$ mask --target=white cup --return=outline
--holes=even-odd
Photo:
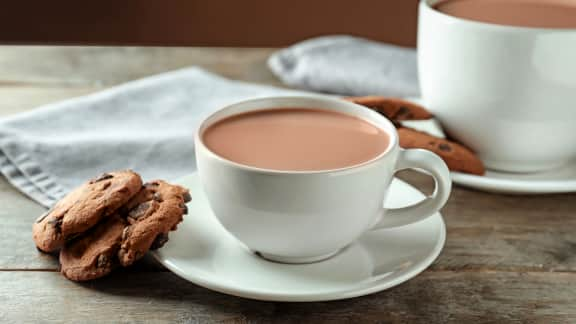
[[[419,8],[418,53],[419,76],[424,102],[433,111],[450,135],[475,150],[488,168],[512,172],[532,172],[555,168],[576,158],[576,29],[530,28],[490,24],[457,18],[431,8],[438,0],[422,0]]]
[[[342,100],[311,97],[273,97],[245,101],[225,107],[207,118],[200,127],[195,136],[196,156],[199,175],[212,210],[223,226],[251,250],[270,260],[288,263],[304,263],[322,260],[333,255],[369,230],[406,225],[422,220],[435,213],[445,204],[450,192],[451,184],[447,167],[438,156],[426,150],[404,150],[399,148],[397,132],[391,122],[379,114],[364,107]],[[263,169],[239,164],[216,155],[205,146],[202,139],[203,132],[212,124],[228,116],[255,110],[281,108],[283,107],[306,107],[337,111],[364,119],[385,131],[390,137],[390,146],[377,157],[361,164],[336,170],[316,171],[282,171]],[[414,205],[398,209],[383,209],[382,203],[395,172],[408,167],[427,171],[437,181],[433,195]]]

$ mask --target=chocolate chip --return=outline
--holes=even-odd
[[[97,261],[97,267],[101,268],[105,267],[109,267],[111,265],[111,261],[109,257],[103,254],[102,254],[98,256]]]
[[[186,214],[184,215],[188,214],[188,209],[185,203],[180,203],[179,207],[183,210],[183,214]]]
[[[104,173],[102,174],[96,178],[91,180],[90,183],[94,183],[109,179],[113,178],[114,176],[110,174],[106,173]]]
[[[158,202],[162,202],[163,200],[161,194],[159,192],[155,192],[153,195],[153,199]]]
[[[121,193],[126,193],[130,192],[130,188],[126,187],[120,187],[122,188],[118,189],[118,192]]]
[[[101,216],[104,217],[109,215],[109,211],[107,207],[103,207],[101,211]]]
[[[54,218],[54,219],[48,221],[47,223],[51,225],[55,228],[56,232],[60,233],[61,232],[62,218],[58,219]]]
[[[386,113],[386,111],[385,107],[379,106],[380,105],[375,105],[371,107],[369,105],[368,107],[373,109],[382,115],[386,116],[387,117],[388,117]]]
[[[452,151],[452,149],[450,145],[443,143],[442,143],[438,145],[438,148],[442,151],[448,152]]]
[[[149,209],[151,205],[152,204],[148,201],[138,205],[132,210],[130,211],[128,215],[129,217],[134,219],[138,219],[146,215],[146,213]]]
[[[409,109],[408,108],[404,106],[400,106],[398,111],[396,115],[399,116],[404,115],[408,113],[409,113]]]
[[[428,144],[430,145],[434,145],[437,143],[434,141],[429,141]]]
[[[150,248],[151,250],[155,250],[162,247],[168,240],[168,234],[164,233],[159,233],[156,237],[152,244]]]
[[[100,190],[104,190],[108,188],[109,186],[110,188],[111,182],[107,182],[103,184]]]
[[[183,198],[185,202],[188,202],[192,200],[190,199],[192,199],[190,194],[187,190],[182,196],[182,198]]]
[[[69,243],[73,241],[82,235],[80,234],[82,233],[75,233],[73,234],[72,234],[66,238],[66,242]]]
[[[128,205],[129,205],[129,203],[127,204],[122,206],[117,209],[117,213],[122,217],[125,218],[127,214],[128,214],[130,209]]]

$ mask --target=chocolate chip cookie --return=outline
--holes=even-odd
[[[106,173],[81,185],[57,203],[48,211],[37,219],[33,226],[33,238],[38,248],[45,252],[53,252],[61,248],[66,241],[88,230],[103,219],[111,215],[119,208],[137,194],[142,186],[142,181],[139,175],[131,170]]]
[[[450,170],[480,175],[485,174],[485,169],[481,160],[469,149],[459,144],[446,139],[441,138],[410,128],[402,127],[398,129],[400,146],[407,149],[418,148],[430,150],[440,156],[445,162]]]
[[[187,214],[186,202],[190,201],[191,197],[187,189],[181,187],[176,185],[172,185],[160,180],[156,180],[145,184],[141,191],[129,202],[122,209],[127,216],[127,220],[129,224],[124,230],[122,236],[122,243],[118,255],[121,265],[128,266],[140,258],[150,249],[157,249],[164,245],[168,239],[168,231],[176,229],[177,224],[181,222],[184,214]]]
[[[376,96],[365,96],[363,97],[354,97],[344,98],[345,100],[353,102],[357,104],[365,106],[374,110],[382,114],[392,121],[417,120],[425,120],[430,119],[434,116],[430,112],[423,107],[414,103],[402,99]]]
[[[61,249],[60,253],[61,273],[67,278],[74,281],[83,281],[95,279],[102,277],[108,274],[119,265],[118,258],[118,252],[120,248],[123,231],[127,224],[124,218],[117,213],[108,217],[80,237],[69,242]]]

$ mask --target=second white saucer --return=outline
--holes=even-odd
[[[451,172],[451,176],[454,183],[468,187],[493,192],[520,194],[536,194],[557,193],[576,192],[576,161],[560,168],[536,173],[507,173],[488,170],[485,175],[481,176],[466,174],[455,172]]]

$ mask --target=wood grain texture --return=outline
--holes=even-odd
[[[37,251],[33,242],[31,233],[32,223],[45,209],[17,191],[7,182],[3,176],[0,176],[0,266],[0,270],[11,269],[53,269],[57,268],[57,263],[49,257],[42,255]]]
[[[142,322],[146,321],[187,322],[280,322],[284,323],[365,322],[461,323],[465,321],[486,322],[576,323],[576,194],[530,196],[490,194],[455,186],[448,203],[442,211],[448,230],[446,246],[438,260],[420,276],[396,288],[370,296],[339,302],[299,304],[266,303],[246,300],[215,293],[186,282],[169,273],[148,256],[132,268],[123,270],[103,280],[81,285],[67,281],[57,273],[58,265],[54,257],[37,252],[31,238],[31,225],[43,209],[14,189],[0,175],[0,322],[35,322],[45,320]],[[272,49],[245,49],[61,47],[0,47],[0,117],[33,109],[39,105],[89,93],[140,77],[187,66],[198,65],[231,78],[276,85],[280,84],[266,68],[265,62]],[[431,193],[433,183],[429,177],[404,170],[399,177]]]
[[[170,273],[116,273],[107,278],[84,284],[75,284],[52,272],[0,272],[3,291],[10,294],[0,294],[0,322],[11,322],[65,321],[82,322],[160,322],[185,323],[218,322],[249,323],[444,323],[482,322],[505,323],[514,321],[520,323],[569,323],[576,320],[576,274],[568,273],[557,274],[549,273],[445,272],[425,273],[399,286],[386,291],[367,296],[341,301],[314,303],[276,303],[256,301],[233,297],[210,291],[185,281]]]
[[[19,84],[3,85],[0,80],[0,98],[3,98],[0,102],[0,118],[15,114],[21,112],[27,111],[43,105],[87,94],[104,89],[104,87],[98,86],[84,86],[68,87],[58,86],[54,87],[48,85],[42,86],[26,84]]]
[[[98,87],[113,85],[154,74],[196,65],[230,78],[265,83],[281,85],[267,68],[265,62],[274,49],[203,48],[124,47],[92,47],[8,46],[0,46],[0,87],[7,85],[14,87],[21,85],[52,86],[59,86],[66,88],[81,86]]]
[[[442,210],[442,214],[447,225],[447,240],[444,250],[430,270],[460,270],[543,271],[576,271],[576,206],[576,194],[537,195],[498,195],[455,186],[448,202]],[[400,178],[419,187],[427,188],[430,193],[432,186],[431,178],[413,172],[402,172]]]

